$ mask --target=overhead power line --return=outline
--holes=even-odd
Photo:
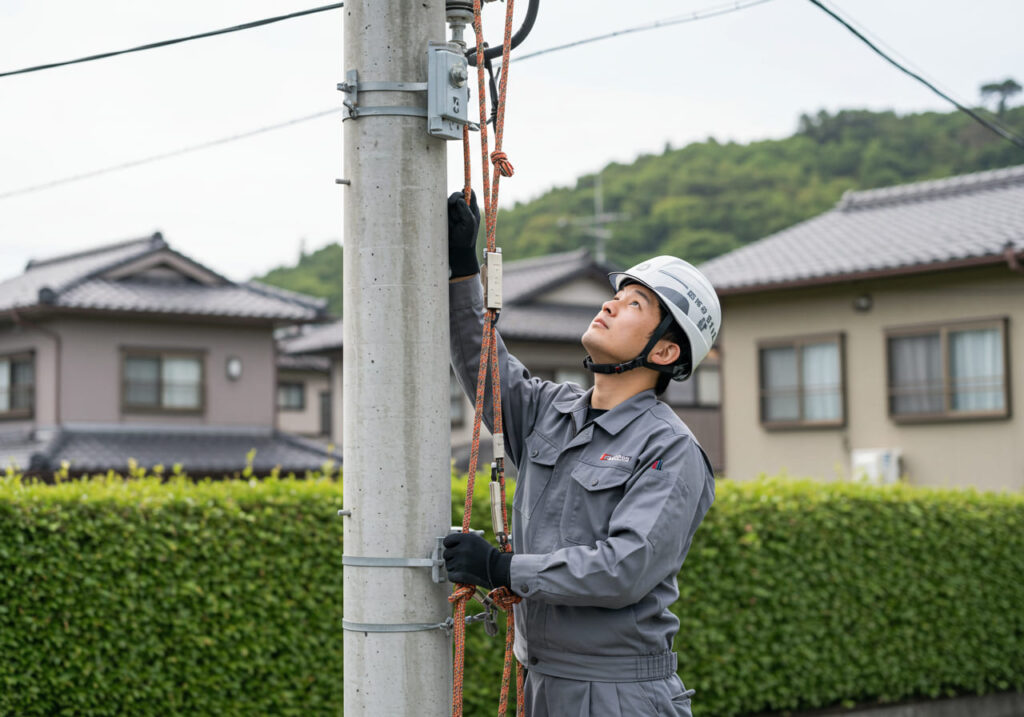
[[[169,158],[199,151],[315,119],[341,110],[331,109],[242,133],[127,162],[42,183],[0,193],[0,200],[44,190]],[[542,50],[516,58],[519,60],[625,34],[644,31],[716,16],[766,2],[771,0],[755,0],[746,4],[737,4],[697,11],[684,17],[679,16]],[[307,14],[342,7],[343,2],[306,11],[300,14]],[[54,67],[69,63],[56,63],[38,68],[31,68],[13,73],[4,73],[0,76]],[[186,41],[190,37],[151,45],[141,49]],[[263,24],[299,15],[295,14],[256,22]],[[203,37],[233,30],[228,29],[194,37]],[[132,51],[128,50],[121,53],[108,53],[98,57],[105,57]],[[73,62],[85,61],[91,58],[84,58]],[[236,26],[240,29],[246,26]]]
[[[744,3],[736,2],[696,11],[686,15],[659,20],[641,25],[579,40],[521,55],[512,59],[513,63],[582,45],[620,36],[672,26],[710,18],[727,14],[772,1],[770,0],[752,0]]]
[[[51,63],[0,73],[0,78],[10,76],[40,71],[70,65],[83,63],[136,52],[144,51],[233,32],[255,28],[285,20],[322,12],[343,7],[344,3],[332,4],[250,22],[194,35],[161,41],[127,49],[103,53],[75,59]]]
[[[1024,150],[1024,138],[1014,133],[997,122],[986,119],[940,90],[932,83],[895,60],[845,20],[818,0],[808,0],[841,24],[877,54],[898,69],[924,85],[937,95],[950,103],[986,128],[1020,148]]]
[[[334,114],[341,115],[341,108],[338,107],[237,134],[131,161],[42,183],[0,193],[0,200],[47,189],[74,182],[79,181],[177,156],[199,151],[316,119]]]

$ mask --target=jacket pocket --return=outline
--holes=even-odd
[[[526,439],[524,459],[520,468],[513,500],[513,508],[527,518],[531,516],[548,485],[559,453],[557,448],[538,432],[534,431]]]
[[[610,518],[623,496],[625,483],[630,479],[630,472],[613,467],[599,467],[579,462],[572,472],[568,488],[568,493],[561,519],[561,533],[565,540],[577,544],[594,546],[597,541],[608,538]]]

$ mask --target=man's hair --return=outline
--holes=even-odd
[[[676,344],[680,347],[680,355],[675,364],[685,363],[690,364],[692,360],[692,351],[688,338],[676,322],[672,321],[661,338]],[[656,395],[660,396],[664,393],[672,379],[672,374],[659,372],[655,390]],[[658,303],[659,311],[659,320],[664,320],[667,310],[659,299]]]

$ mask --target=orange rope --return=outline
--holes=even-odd
[[[511,177],[515,170],[502,148],[503,130],[512,28],[514,0],[506,0],[506,14],[499,96],[495,122],[495,150],[488,155],[488,145],[483,31],[481,16],[481,0],[474,0],[474,27],[476,39],[484,212],[488,252],[495,252],[498,197],[500,176]],[[470,531],[475,480],[479,457],[479,446],[485,390],[489,367],[492,386],[493,434],[503,434],[503,428],[497,341],[495,336],[496,310],[488,309],[485,315],[476,388],[473,430],[462,525],[463,533]],[[465,621],[466,605],[476,592],[473,585],[457,585],[448,600],[454,604],[454,640],[455,650],[452,717],[462,717],[465,655]],[[507,613],[505,655],[499,703],[499,717],[506,717],[514,645],[514,619],[513,606],[522,599],[503,586],[488,595],[495,605]],[[469,131],[467,126],[463,132],[464,172],[465,176],[464,197],[469,204],[471,196],[471,169]],[[508,521],[503,458],[496,458],[503,521],[507,531]],[[516,662],[517,717],[525,717],[524,678],[521,666]],[[504,552],[511,552],[512,548],[506,538],[499,547]],[[493,168],[493,176],[487,171],[489,160]]]

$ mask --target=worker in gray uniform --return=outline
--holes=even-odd
[[[487,587],[506,586],[524,599],[515,608],[515,655],[526,670],[525,695],[528,717],[608,717],[647,715],[691,716],[690,695],[677,675],[677,657],[671,648],[680,623],[668,608],[679,597],[676,579],[696,530],[714,499],[714,477],[708,459],[689,429],[668,406],[657,399],[671,380],[686,380],[709,351],[721,325],[719,298],[708,281],[695,267],[675,257],[661,256],[610,276],[615,295],[603,304],[582,337],[586,367],[595,373],[593,389],[537,379],[498,341],[506,454],[519,469],[511,520],[513,553],[502,553],[478,535],[457,533],[446,537],[444,556],[450,581]],[[483,302],[476,248],[480,212],[455,193],[449,199],[450,334],[452,367],[467,395],[474,396],[483,324]]]

